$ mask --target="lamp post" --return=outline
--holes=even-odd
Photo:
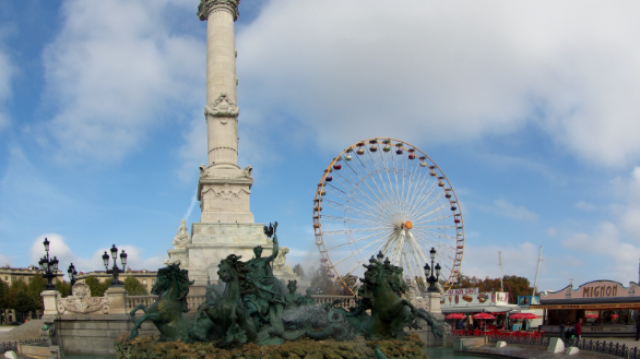
[[[125,270],[127,259],[127,255],[123,249],[122,253],[120,255],[121,264],[123,265],[121,270],[117,265],[117,254],[118,250],[114,244],[110,250],[113,261],[113,267],[109,270],[109,256],[106,251],[102,257],[106,270],[107,274],[113,274],[113,279],[110,286],[113,287],[122,287],[125,285],[119,279],[119,273],[123,273]]]
[[[77,274],[76,270],[73,264],[74,263],[71,263],[68,269],[67,273],[70,280],[70,284],[71,288],[70,293],[72,296],[72,289],[75,283],[75,278]]]
[[[41,271],[43,271],[43,278],[47,279],[46,290],[55,290],[55,286],[51,280],[57,276],[58,266],[59,262],[55,256],[52,260],[49,257],[49,245],[50,243],[46,237],[43,243],[45,249],[46,255],[42,257],[38,263]]]
[[[429,283],[429,287],[427,288],[427,292],[437,292],[438,290],[436,286],[440,273],[441,268],[439,263],[435,264],[436,251],[433,247],[430,251],[431,268],[427,262],[424,267],[425,273],[426,278],[427,276],[427,282]]]

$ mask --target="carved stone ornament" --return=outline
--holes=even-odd
[[[215,117],[237,117],[239,114],[239,109],[236,104],[229,99],[225,93],[222,93],[213,103],[205,106],[205,116],[209,115]],[[226,124],[227,120],[223,120],[223,124]]]
[[[190,243],[191,237],[186,226],[186,220],[182,219],[184,220],[181,220],[181,224],[177,231],[176,235],[172,243],[175,249],[176,248],[183,248],[187,245],[186,244]]]
[[[246,192],[244,193],[250,194],[251,192],[244,188],[239,188],[235,191],[232,187],[225,183],[221,188],[217,189],[212,187],[202,193],[204,194],[209,191],[213,192],[214,196],[227,200],[238,199],[241,192]]]
[[[72,289],[73,296],[69,296],[65,298],[59,297],[57,301],[58,305],[58,312],[61,314],[68,312],[80,314],[86,314],[96,312],[102,310],[106,315],[108,312],[108,305],[109,301],[107,296],[101,297],[91,297],[90,288],[85,283],[79,282],[74,285]]]
[[[209,15],[214,11],[225,10],[231,13],[234,17],[234,22],[239,16],[238,6],[241,0],[201,0],[200,4],[198,7],[198,12],[197,14],[200,20],[203,21],[207,20]]]
[[[281,272],[288,275],[295,275],[295,274],[289,265],[286,265],[286,256],[290,251],[288,247],[279,247],[278,253],[276,257],[273,262],[273,270],[277,272]]]

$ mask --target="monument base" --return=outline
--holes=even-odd
[[[263,232],[264,224],[246,223],[193,223],[190,242],[168,251],[170,264],[179,260],[182,268],[189,269],[189,279],[195,281],[194,286],[205,287],[209,282],[216,283],[218,278],[217,272],[219,263],[230,254],[241,256],[244,262],[254,257],[253,249],[257,246],[263,246],[263,257],[271,255],[273,243]]]

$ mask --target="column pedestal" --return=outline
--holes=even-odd
[[[427,309],[432,315],[437,314],[441,314],[440,300],[441,300],[442,295],[438,292],[427,292],[427,297],[429,300],[428,305],[428,309]]]
[[[44,311],[43,315],[47,316],[52,315],[57,316],[58,312],[57,301],[59,294],[58,290],[46,290],[40,293],[43,299],[44,305]]]
[[[123,287],[111,287],[106,290],[106,295],[108,298],[109,303],[108,308],[108,314],[127,314],[126,302],[127,292]]]

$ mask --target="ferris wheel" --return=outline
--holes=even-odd
[[[316,242],[320,252],[321,261],[340,284],[351,287],[355,278],[361,277],[364,271],[363,264],[380,252],[394,264],[403,267],[405,276],[419,283],[427,283],[423,267],[429,260],[429,250],[434,247],[437,252],[436,260],[442,268],[440,277],[444,291],[450,287],[460,271],[464,249],[464,224],[458,199],[453,188],[444,173],[431,158],[414,146],[402,141],[389,138],[372,138],[349,146],[331,162],[322,175],[314,198],[313,220]]]

